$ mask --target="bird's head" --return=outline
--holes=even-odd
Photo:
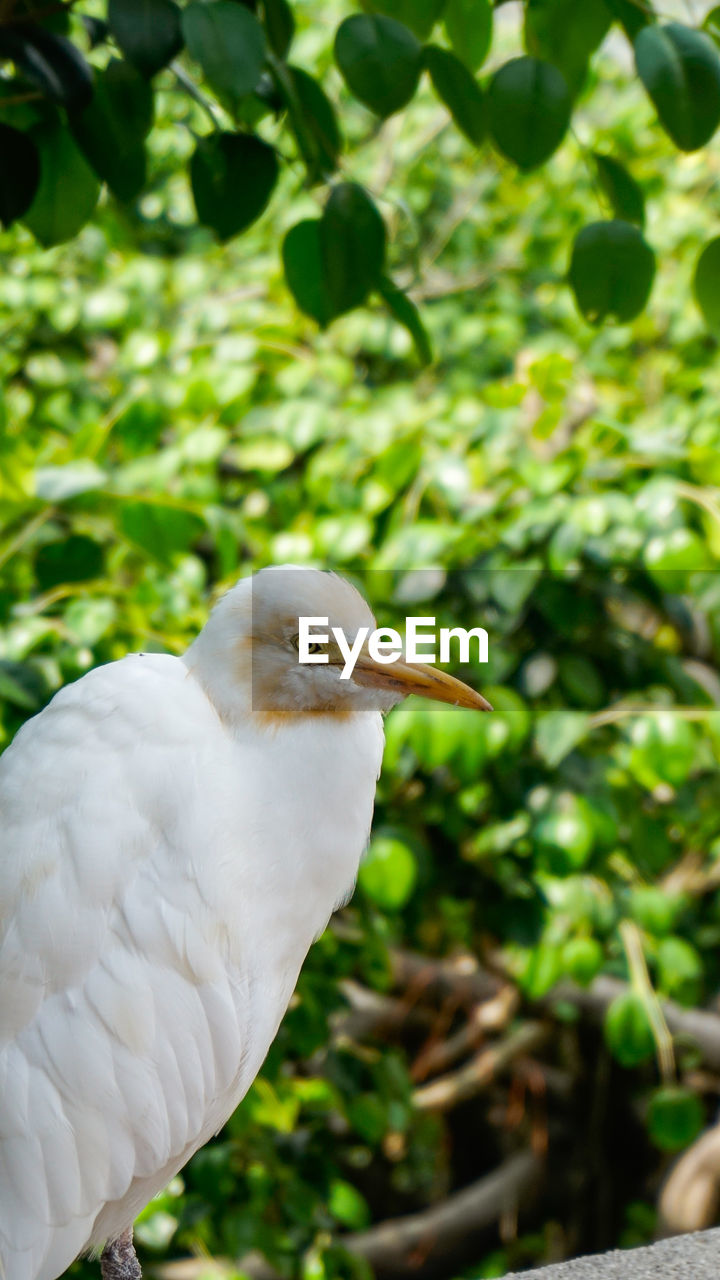
[[[369,710],[386,711],[409,694],[480,710],[491,710],[490,704],[473,689],[436,667],[399,659],[388,665],[372,658],[366,640],[360,647],[357,635],[365,628],[369,636],[377,626],[367,602],[348,581],[334,573],[294,566],[281,566],[263,570],[239,582],[216,606],[206,625],[184,658],[225,719],[255,713],[269,720],[316,714],[346,716]],[[300,662],[300,618],[328,618],[328,626],[316,628],[329,636],[316,650],[329,656],[327,663]],[[342,678],[347,656],[333,634],[333,628],[341,630],[347,646],[359,645],[350,678]]]

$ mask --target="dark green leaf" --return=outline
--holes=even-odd
[[[278,162],[274,149],[253,135],[225,133],[213,133],[199,139],[190,166],[192,190],[199,220],[214,230],[221,240],[226,240],[242,231],[259,217],[268,203],[278,177]]]
[[[189,53],[198,61],[209,84],[218,92],[234,100],[253,92],[260,78],[266,53],[266,42],[262,26],[251,12],[233,0],[193,0],[182,13],[182,28]]]
[[[655,272],[655,255],[638,228],[621,220],[595,222],[583,228],[575,239],[572,252],[569,277],[579,308],[589,322],[598,323],[613,314],[620,323],[630,321],[644,308],[650,292]]]
[[[71,41],[36,24],[20,23],[0,27],[0,59],[9,58],[50,102],[70,108],[78,108],[87,103],[92,95],[92,73],[83,56]]]
[[[414,342],[421,365],[426,366],[432,363],[433,355],[430,342],[418,309],[408,296],[386,276],[379,281],[378,291],[395,319],[408,330]]]
[[[410,30],[395,20],[381,15],[355,15],[346,19],[339,27],[335,41],[335,58],[351,92],[363,103],[382,117],[387,117],[407,104],[415,93],[422,67],[422,51],[420,45]]]
[[[95,208],[100,190],[100,185],[68,130],[57,121],[52,121],[33,130],[33,139],[40,155],[40,180],[33,202],[22,220],[45,247],[63,242],[73,237],[87,221]]]
[[[649,1134],[655,1144],[663,1151],[678,1151],[688,1146],[700,1134],[705,1122],[705,1113],[702,1101],[693,1091],[686,1087],[677,1085],[668,1085],[658,1089],[652,1097],[648,1111],[647,1121]]]
[[[493,14],[490,0],[447,0],[444,10],[444,25],[455,54],[473,71],[477,70],[485,60],[489,49],[492,36]]]
[[[652,0],[643,0],[642,4],[635,0],[605,0],[606,5],[615,20],[619,21],[629,38],[633,40],[639,31],[654,21],[654,17]]]
[[[295,100],[288,104],[298,140],[311,180],[317,180],[335,170],[342,141],[334,109],[319,83],[305,71],[292,65],[287,68],[291,79]]]
[[[28,662],[19,662],[0,658],[0,699],[29,711],[34,712],[40,707],[47,696],[47,686],[40,672]]]
[[[441,16],[447,0],[365,0],[362,6],[366,11],[384,14],[402,23],[413,31],[420,40],[428,39],[434,26]]]
[[[183,42],[180,20],[180,10],[174,0],[108,0],[108,22],[118,45],[127,58],[143,75],[150,77],[169,63],[182,48]]]
[[[119,199],[126,201],[135,197],[144,186],[146,169],[144,140],[152,125],[153,117],[153,93],[145,77],[129,62],[112,59],[104,70],[97,72],[93,100],[84,111],[70,117],[73,134],[96,173]]]
[[[705,34],[674,22],[663,27],[651,26],[644,28],[635,38],[635,56],[638,73],[656,108],[661,123],[678,148],[685,151],[692,151],[701,147],[711,138],[720,122],[720,57],[711,39]]]
[[[6,228],[16,219],[22,217],[30,207],[38,186],[40,175],[40,163],[37,149],[30,135],[4,124],[0,124],[0,223]]]
[[[295,28],[294,18],[290,6],[286,0],[264,0],[264,21],[268,42],[274,53],[280,58],[285,57],[292,41]]]
[[[720,335],[720,237],[716,237],[703,248],[696,266],[693,283],[694,295],[709,329]]]
[[[39,589],[45,592],[58,584],[83,581],[99,576],[103,571],[103,549],[96,541],[84,535],[74,534],[63,540],[44,544],[39,548],[35,558],[35,571]]]
[[[597,152],[593,154],[600,184],[608,199],[617,218],[643,227],[645,219],[644,198],[640,187],[623,166],[611,156]]]
[[[285,236],[282,249],[284,270],[287,284],[301,310],[315,320],[324,329],[334,317],[332,302],[325,282],[320,219],[307,219],[293,226]]]
[[[120,514],[120,526],[126,537],[162,562],[170,562],[174,555],[189,551],[205,531],[204,522],[199,516],[175,507],[155,503],[138,501],[123,504]]]
[[[528,53],[552,63],[562,72],[573,94],[577,93],[584,82],[590,58],[607,34],[612,17],[604,0],[584,0],[580,21],[576,0],[528,0],[525,10],[525,42]]]
[[[531,57],[519,57],[511,60],[498,69],[490,83],[488,98],[490,131],[498,149],[523,170],[533,169],[549,158],[562,141],[570,121],[571,99],[564,77],[554,66]]]
[[[447,107],[458,127],[474,145],[479,146],[485,137],[487,129],[487,114],[485,98],[481,88],[468,68],[453,54],[437,46],[429,45],[424,52],[424,60],[437,95]]]
[[[384,265],[386,233],[382,218],[375,205],[362,187],[353,183],[342,183],[333,187],[321,219],[321,242],[325,282],[334,315],[339,315],[364,302],[371,289],[377,286]]]

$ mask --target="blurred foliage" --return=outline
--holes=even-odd
[[[432,360],[427,332],[409,289],[417,279],[419,245],[423,244],[406,201],[389,197],[383,181],[357,182],[378,132],[389,119],[402,127],[429,85],[457,130],[489,163],[506,162],[522,176],[545,164],[562,146],[577,152],[596,187],[581,204],[583,227],[568,222],[547,232],[570,256],[568,280],[581,313],[592,322],[631,320],[643,310],[653,288],[659,244],[645,238],[644,187],[631,170],[643,166],[658,179],[653,159],[659,128],[680,153],[696,153],[710,142],[720,123],[720,23],[717,9],[682,6],[678,20],[644,0],[527,0],[520,6],[494,0],[360,0],[354,5],[288,0],[70,0],[48,7],[40,0],[6,0],[0,13],[0,224],[22,222],[44,247],[70,240],[94,217],[103,187],[137,235],[153,235],[168,176],[158,135],[169,115],[183,130],[184,201],[176,208],[177,236],[200,224],[225,243],[262,218],[278,190],[310,205],[283,230],[282,255],[286,283],[301,310],[323,327],[374,298],[412,335],[422,365]],[[709,330],[717,331],[720,260],[715,236],[695,258],[694,293]],[[620,122],[600,108],[618,74],[625,89],[643,92],[644,127],[637,146],[628,149]],[[568,175],[561,201],[570,202],[575,179]],[[501,230],[512,245],[513,221]]]
[[[352,311],[323,333],[296,311],[280,273],[278,241],[317,205],[286,171],[265,218],[222,247],[194,220],[186,167],[194,147],[186,100],[158,77],[155,124],[147,140],[153,183],[134,208],[107,200],[69,244],[42,251],[20,225],[2,235],[0,485],[0,730],[3,742],[64,683],[132,649],[181,651],[204,621],[209,603],[240,574],[273,561],[330,564],[357,579],[388,626],[408,612],[437,614],[443,625],[485,625],[491,657],[478,682],[496,708],[492,717],[410,702],[390,714],[373,843],[352,905],[311,951],[296,996],[260,1077],[227,1127],[143,1214],[137,1231],[148,1262],[192,1250],[236,1257],[258,1248],[285,1274],[344,1275],[358,1267],[338,1246],[339,1233],[420,1208],[492,1170],[509,1150],[545,1141],[552,1170],[541,1204],[520,1217],[519,1235],[488,1236],[467,1276],[489,1276],[546,1259],[558,1245],[576,1251],[648,1239],[659,1178],[711,1115],[720,1084],[684,1039],[664,1058],[656,995],[709,1008],[720,984],[720,817],[716,798],[720,736],[720,446],[718,345],[687,298],[692,264],[715,216],[717,156],[711,151],[678,156],[618,53],[591,62],[578,108],[583,134],[635,172],[646,197],[646,229],[659,263],[652,310],[626,325],[594,330],[580,318],[564,285],[569,243],[585,223],[597,180],[633,226],[641,221],[636,192],[616,170],[569,140],[541,174],[478,158],[424,82],[407,110],[367,137],[368,120],[348,107],[348,131],[361,145],[353,177],[381,201],[398,262],[417,264],[415,291],[438,361],[418,374],[409,334],[380,309]],[[431,956],[467,951],[510,976],[523,996],[515,1021],[539,1005],[554,1034],[532,1059],[455,1111],[436,1114],[412,1104],[423,1035],[362,1043],[329,1035],[328,1018],[346,1010],[347,979],[383,995],[391,988],[389,950],[400,943]],[[627,982],[598,1033],[569,999],[548,994],[567,977],[586,988],[600,972]],[[331,74],[329,37],[344,9],[328,3],[327,19],[302,26],[303,64]],[[718,308],[712,291],[699,291],[704,314]],[[639,20],[645,8],[612,5]]]

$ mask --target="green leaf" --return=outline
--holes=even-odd
[[[605,1018],[604,1031],[606,1041],[612,1053],[619,1063],[628,1068],[637,1066],[651,1058],[655,1052],[655,1042],[645,1003],[640,995],[632,991],[627,991],[616,997],[608,1008]]]
[[[447,107],[458,127],[475,146],[479,146],[487,133],[487,114],[485,98],[481,88],[470,71],[455,55],[437,46],[431,45],[424,49],[424,61],[437,95]]]
[[[144,140],[153,123],[153,94],[148,82],[130,62],[112,59],[104,69],[96,74],[95,90],[92,101],[84,111],[69,118],[73,135],[98,176],[121,201],[131,200],[141,191],[145,183],[146,167]]]
[[[91,538],[80,534],[74,534],[65,539],[41,545],[35,556],[35,571],[39,589],[46,591],[59,584],[84,581],[100,576],[103,572],[104,563],[103,548]]]
[[[317,321],[321,328],[326,328],[335,315],[325,281],[320,219],[307,219],[293,226],[285,236],[282,252],[286,282],[300,309]]]
[[[584,0],[580,20],[576,0],[528,0],[525,10],[524,37],[528,53],[552,63],[562,72],[572,93],[576,94],[584,83],[590,58],[607,34],[612,18],[604,0]]]
[[[72,109],[85,105],[92,97],[92,73],[84,57],[72,42],[36,23],[17,23],[0,27],[0,60],[11,59],[32,84],[36,85],[49,102]]]
[[[279,58],[285,58],[293,38],[295,27],[294,17],[287,0],[263,0],[264,23],[268,41],[270,47]]]
[[[382,117],[387,117],[405,106],[414,95],[422,68],[422,49],[416,38],[408,28],[391,18],[380,15],[353,15],[343,21],[336,34],[334,50],[336,61],[349,88],[356,98]]]
[[[589,986],[602,967],[604,957],[603,948],[596,939],[589,937],[579,937],[568,940],[563,949],[563,966],[569,977],[583,987]]]
[[[477,70],[485,60],[491,44],[493,20],[493,12],[490,0],[447,0],[444,11],[444,23],[446,32],[455,53],[471,71]]]
[[[0,658],[0,699],[31,712],[37,711],[47,696],[47,685],[40,672],[28,662],[19,662]]]
[[[291,78],[295,101],[287,103],[311,181],[320,179],[335,170],[339,154],[342,148],[342,140],[333,106],[318,81],[302,69],[290,65],[287,70]],[[300,121],[295,118],[299,111]]]
[[[650,1102],[647,1118],[648,1131],[652,1141],[663,1151],[678,1151],[688,1146],[700,1134],[705,1122],[705,1110],[701,1099],[691,1090],[683,1086],[675,1085],[667,1085],[656,1090]]]
[[[611,205],[616,218],[643,227],[645,219],[644,200],[642,190],[623,165],[612,157],[595,151],[593,155],[600,184]]]
[[[253,92],[260,78],[266,54],[265,32],[253,13],[233,0],[193,0],[182,13],[182,29],[189,53],[199,63],[208,82],[215,91],[235,100]]]
[[[37,127],[33,132],[33,139],[39,151],[41,173],[40,180],[33,202],[22,220],[45,247],[61,243],[73,237],[91,216],[99,197],[100,185],[68,130],[56,120]]]
[[[635,40],[635,59],[638,73],[655,106],[661,123],[678,148],[684,151],[692,151],[701,147],[711,138],[720,122],[720,57],[711,39],[706,34],[674,22],[662,27],[649,26],[640,31]]]
[[[566,710],[552,710],[542,714],[538,720],[535,738],[535,746],[544,763],[550,768],[556,768],[562,761],[587,735],[591,726],[590,716],[582,711]]]
[[[333,187],[323,213],[321,224],[321,239],[324,277],[334,316],[339,315],[364,302],[370,290],[378,285],[384,263],[386,234],[383,220],[375,205],[362,187],[354,183],[342,183]]]
[[[620,220],[592,223],[581,230],[575,240],[572,251],[569,278],[579,309],[591,323],[599,323],[612,314],[621,324],[630,321],[642,311],[650,294],[655,271],[655,255],[638,228]]]
[[[168,64],[182,48],[181,12],[174,0],[108,0],[108,21],[113,34],[125,57],[146,77],[151,77]]]
[[[561,73],[550,64],[530,57],[520,57],[511,60],[498,69],[490,82],[488,98],[490,132],[498,149],[523,170],[533,169],[548,159],[561,143],[570,121],[571,101],[567,85]]]
[[[155,503],[138,501],[124,503],[121,508],[119,519],[120,528],[126,537],[158,560],[168,564],[176,554],[189,551],[205,530],[205,524],[199,516],[172,506]]]
[[[328,1201],[328,1210],[334,1218],[345,1226],[356,1230],[360,1230],[368,1226],[371,1220],[371,1215],[369,1207],[366,1201],[359,1191],[351,1184],[341,1179],[333,1179],[330,1185]]]
[[[431,344],[421,318],[419,310],[409,297],[388,277],[384,275],[378,284],[378,291],[393,316],[411,334],[421,366],[426,366],[432,364],[433,356]]]
[[[720,334],[720,237],[717,237],[705,245],[698,259],[693,280],[694,295],[702,313],[706,324],[711,331]]]
[[[702,27],[707,33],[716,43],[720,43],[720,5],[709,11],[703,20]]]
[[[434,26],[441,16],[447,0],[366,0],[361,6],[368,11],[375,13],[381,13],[393,18],[411,29],[418,38],[423,41],[428,39]]]
[[[28,134],[5,124],[0,124],[0,223],[6,228],[26,213],[33,201],[40,180],[40,161],[37,148],[33,140]]]
[[[275,150],[256,136],[223,132],[211,134],[198,140],[190,165],[192,193],[200,222],[213,229],[221,240],[226,240],[244,230],[260,216],[268,204],[278,176],[278,162]]]
[[[398,910],[406,904],[414,891],[417,878],[417,866],[413,852],[404,842],[387,836],[375,835],[359,868],[358,883],[364,893],[384,910]]]
[[[630,40],[634,40],[639,31],[654,21],[654,16],[652,0],[643,0],[642,5],[636,0],[605,0],[606,5],[615,20],[620,22]]]

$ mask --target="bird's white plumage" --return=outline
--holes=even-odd
[[[6,1280],[55,1280],[82,1249],[116,1236],[201,1144],[224,1123],[258,1071],[283,1015],[308,947],[352,885],[368,834],[382,750],[381,706],[364,691],[353,714],[266,716],[251,712],[244,654],[236,647],[250,624],[248,581],[235,588],[185,658],[138,654],[96,670],[57,694],[48,708],[21,730],[0,761],[0,1271]],[[327,613],[328,576],[300,573],[307,613]],[[366,620],[342,583],[340,623]],[[307,677],[327,683],[327,671]]]

